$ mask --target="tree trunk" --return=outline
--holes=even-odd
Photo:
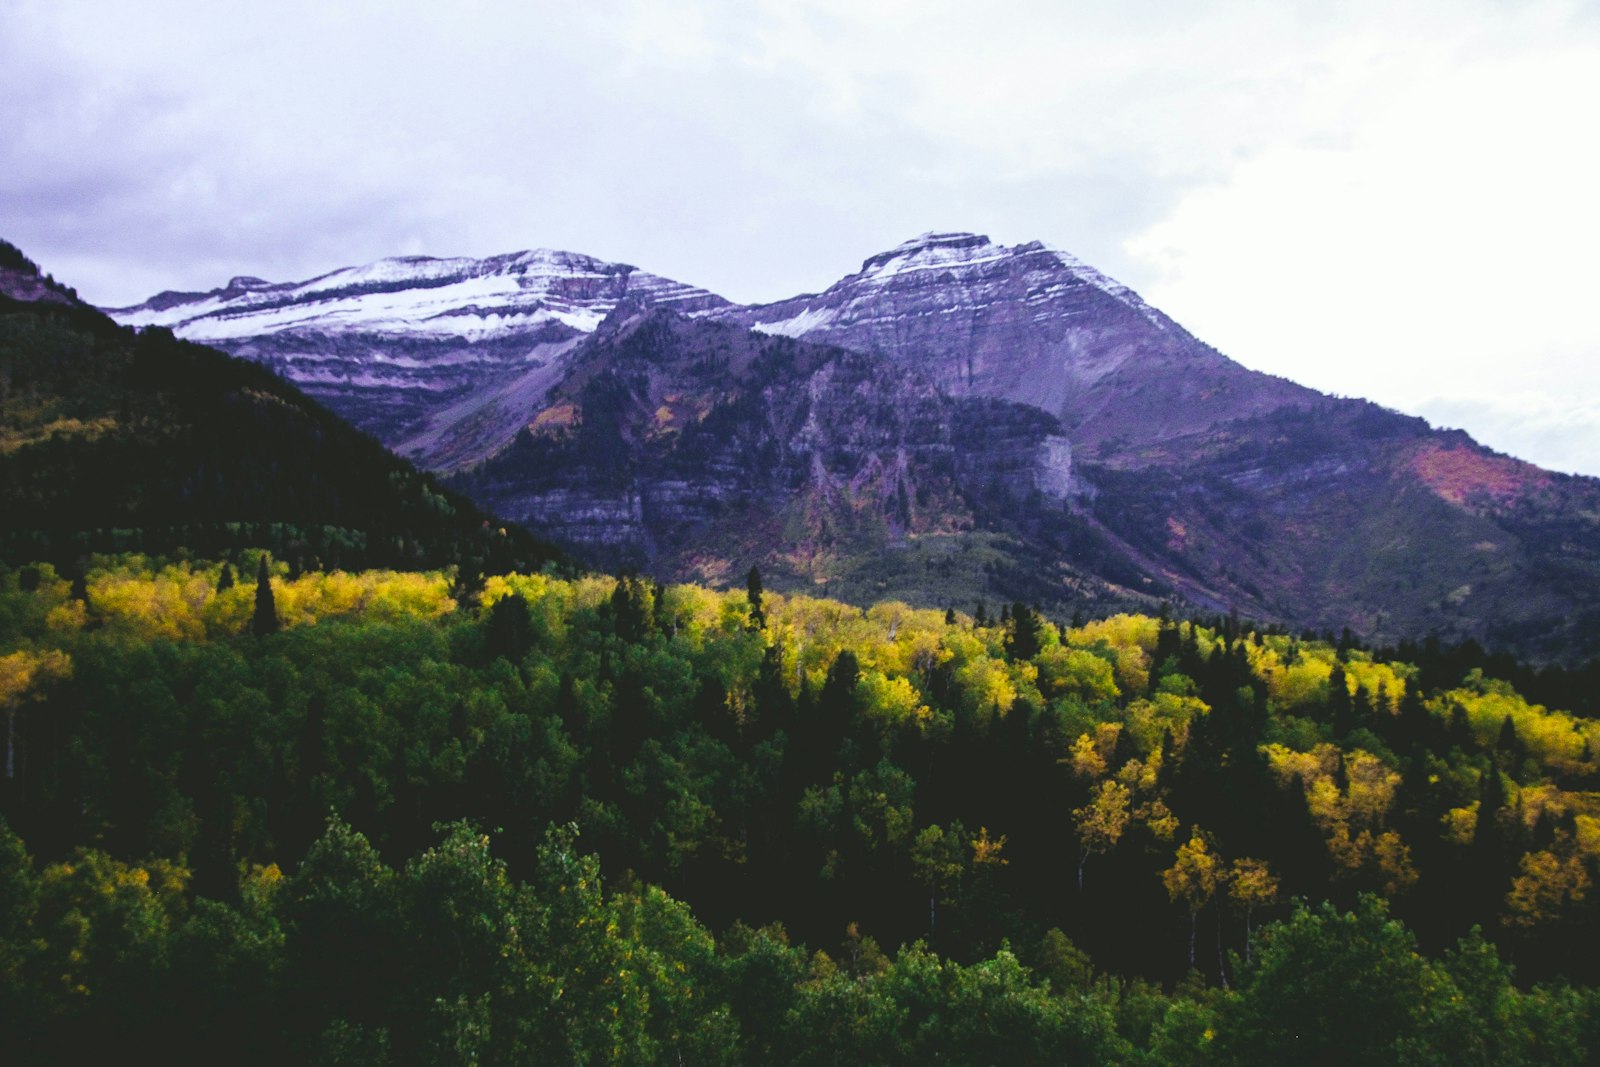
[[[15,709],[10,707],[7,711],[7,728],[6,767],[5,772],[7,780],[14,780],[15,724]]]
[[[1189,936],[1189,965],[1191,970],[1196,969],[1196,935],[1198,910],[1190,908],[1191,925]]]
[[[1220,981],[1224,990],[1229,989],[1229,984],[1223,947],[1222,928],[1222,910],[1219,906],[1216,922],[1216,946]]]

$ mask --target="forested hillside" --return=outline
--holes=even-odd
[[[637,579],[511,574],[473,584],[444,573],[301,573],[246,551],[224,564],[97,556],[74,581],[46,565],[11,569],[0,580],[0,697],[6,716],[0,883],[0,1012],[23,1060],[95,1058],[138,1043],[183,1057],[322,1062],[1273,1063],[1290,1061],[1580,1063],[1595,1044],[1595,981],[1600,735],[1588,678],[1551,671],[1498,681],[1477,652],[1420,647],[1380,653],[1223,619],[1196,622],[1130,615],[1063,625],[1021,605],[943,612],[777,596],[759,586],[728,593]]]
[[[46,559],[71,570],[94,551],[226,553],[247,547],[266,548],[298,567],[438,567],[452,565],[472,573],[538,565],[557,557],[556,550],[515,527],[504,527],[261,367],[185,342],[158,328],[136,332],[116,325],[45,278],[15,248],[0,241],[0,515],[0,559],[14,564]]]

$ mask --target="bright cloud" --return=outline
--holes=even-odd
[[[1600,265],[1591,251],[1600,243],[1600,142],[1589,114],[1600,93],[1600,48],[1582,43],[1538,55],[1491,55],[1456,66],[1438,65],[1398,92],[1344,144],[1273,148],[1236,166],[1222,181],[1186,195],[1169,217],[1129,242],[1129,250],[1159,268],[1145,296],[1238,360],[1330,391],[1365,396],[1405,410],[1459,411],[1470,430],[1473,415],[1492,411],[1576,430],[1574,396],[1600,400],[1600,328],[1586,309],[1600,285]],[[1567,469],[1600,470],[1600,454],[1560,446],[1550,429],[1509,436],[1503,423],[1495,428],[1500,440],[1538,442],[1527,457]]]

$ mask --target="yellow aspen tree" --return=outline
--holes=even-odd
[[[1396,831],[1388,830],[1378,835],[1373,842],[1373,851],[1380,871],[1384,877],[1384,891],[1386,896],[1392,899],[1405,892],[1419,880],[1419,874],[1412,861],[1411,850]]]
[[[1581,858],[1564,848],[1565,856],[1546,849],[1524,854],[1520,862],[1521,873],[1514,881],[1506,899],[1510,924],[1526,929],[1557,919],[1568,905],[1584,900],[1590,886],[1590,880]]]
[[[1105,780],[1097,786],[1088,804],[1073,811],[1080,847],[1080,856],[1078,866],[1078,890],[1083,890],[1085,865],[1091,855],[1107,853],[1116,845],[1127,828],[1131,815],[1130,801],[1131,793],[1127,786],[1115,780]]]
[[[1191,831],[1191,839],[1177,849],[1174,865],[1161,873],[1161,878],[1171,901],[1186,904],[1190,916],[1189,963],[1192,969],[1195,965],[1195,945],[1198,913],[1214,898],[1222,881],[1224,872],[1222,864],[1206,834],[1196,825]]]
[[[970,841],[970,846],[973,852],[973,867],[996,866],[1004,866],[1009,864],[1009,860],[1002,857],[1001,853],[1007,840],[1007,835],[1002,835],[997,839],[991,839],[987,826],[980,826],[979,836]]]
[[[1253,937],[1253,913],[1256,908],[1270,906],[1278,901],[1279,879],[1271,871],[1266,861],[1252,858],[1240,858],[1232,862],[1227,874],[1228,895],[1232,902],[1244,912],[1246,929],[1245,958],[1248,963],[1251,957],[1251,941]]]
[[[7,780],[15,779],[15,730],[16,716],[27,700],[35,696],[41,686],[70,677],[73,665],[69,656],[57,650],[38,652],[20,650],[0,657],[0,708],[4,708],[6,720],[5,776]]]
[[[1082,733],[1073,744],[1070,756],[1062,762],[1070,762],[1074,774],[1080,778],[1097,779],[1106,774],[1107,764],[1105,759],[1101,754],[1094,738],[1089,733]]]

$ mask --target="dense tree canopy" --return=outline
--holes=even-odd
[[[1600,722],[1534,703],[1477,669],[1452,677],[1437,665],[1240,626],[1119,615],[1064,628],[1017,604],[992,623],[887,602],[868,610],[749,587],[729,594],[645,579],[508,574],[465,585],[457,573],[300,571],[248,550],[227,562],[96,556],[71,579],[42,564],[0,574],[0,703],[6,711],[6,764],[0,791],[0,1003],[6,1029],[34,1058],[89,1059],[128,1040],[160,1039],[187,1056],[349,1062],[1270,1062],[1358,1052],[1365,1062],[1584,1062],[1595,1020],[1594,979]],[[279,629],[258,625],[264,596]]]

